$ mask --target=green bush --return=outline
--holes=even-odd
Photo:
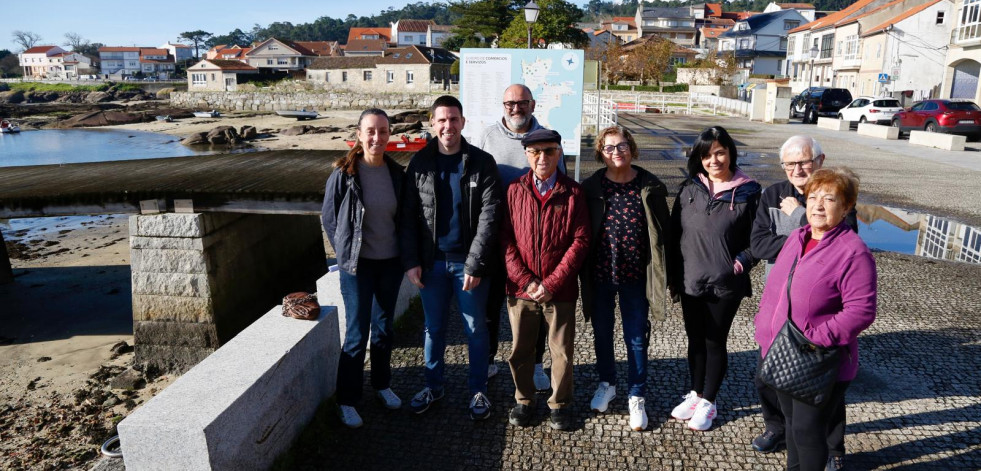
[[[93,85],[75,85],[59,83],[51,84],[32,82],[15,82],[10,84],[11,90],[46,92],[78,92],[105,91],[110,87],[107,84]]]

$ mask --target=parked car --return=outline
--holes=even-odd
[[[838,111],[852,101],[852,97],[848,89],[838,88],[812,87],[807,89],[792,99],[791,104],[791,118],[801,117],[803,123],[816,123],[819,116],[832,117],[838,117]]]
[[[981,138],[981,109],[975,103],[968,101],[957,101],[942,99],[930,99],[918,102],[906,110],[896,113],[892,120],[892,126],[897,127],[903,132],[914,130],[921,130],[962,135],[975,139]]]
[[[869,122],[890,125],[895,113],[904,110],[898,100],[891,98],[881,97],[877,98],[864,96],[856,99],[839,111],[838,118],[850,121],[857,121],[861,123]]]

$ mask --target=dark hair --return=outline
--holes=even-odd
[[[634,160],[638,158],[639,154],[638,148],[636,143],[630,132],[626,129],[619,126],[612,126],[601,130],[596,141],[594,158],[597,162],[604,163],[602,148],[603,149],[606,137],[612,135],[620,135],[627,141],[630,151],[631,159]]]
[[[738,169],[737,162],[737,149],[734,141],[726,130],[720,126],[713,126],[702,131],[697,138],[689,153],[687,167],[689,178],[694,178],[698,173],[707,175],[707,173],[702,165],[702,157],[708,155],[713,143],[717,141],[722,146],[728,149],[729,153],[729,169],[734,173]]]
[[[429,113],[431,119],[434,115],[435,110],[439,107],[455,107],[459,110],[462,116],[463,111],[463,107],[461,102],[456,98],[452,96],[448,95],[444,95],[439,97],[435,100],[430,108]]]
[[[339,169],[349,175],[354,175],[357,171],[357,160],[365,153],[360,140],[356,135],[354,145],[348,153],[342,158],[335,161],[333,165],[336,169]],[[384,117],[390,128],[390,119],[386,113],[382,110],[377,108],[371,108],[363,111],[359,117],[356,129],[361,130],[360,126],[365,117],[371,115]]]
[[[859,188],[859,178],[849,167],[835,167],[817,170],[810,177],[805,186],[804,192],[805,196],[819,189],[827,189],[832,190],[843,198],[843,205],[849,209],[853,208],[857,200]]]

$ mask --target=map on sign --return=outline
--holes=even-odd
[[[518,49],[466,49],[461,49],[460,96],[467,122],[463,133],[465,138],[470,139],[479,132],[502,118],[503,112],[502,100],[504,91],[511,83],[522,83],[530,88],[536,101],[535,116],[542,126],[559,132],[563,138],[562,145],[566,155],[578,154],[580,148],[584,59],[582,50]]]

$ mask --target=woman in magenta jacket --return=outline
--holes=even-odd
[[[843,348],[838,378],[830,399],[819,406],[809,405],[780,392],[776,393],[786,420],[787,470],[806,470],[840,469],[843,465],[840,457],[829,460],[826,439],[831,413],[844,398],[845,391],[858,371],[858,335],[873,323],[876,313],[877,284],[875,261],[866,245],[844,220],[857,201],[858,179],[849,169],[821,169],[814,173],[805,187],[807,225],[791,233],[777,258],[762,296],[759,311],[755,318],[755,338],[761,349],[761,357],[765,356],[776,336],[787,319],[788,309],[787,285],[790,281],[791,317],[809,340],[820,346]]]

